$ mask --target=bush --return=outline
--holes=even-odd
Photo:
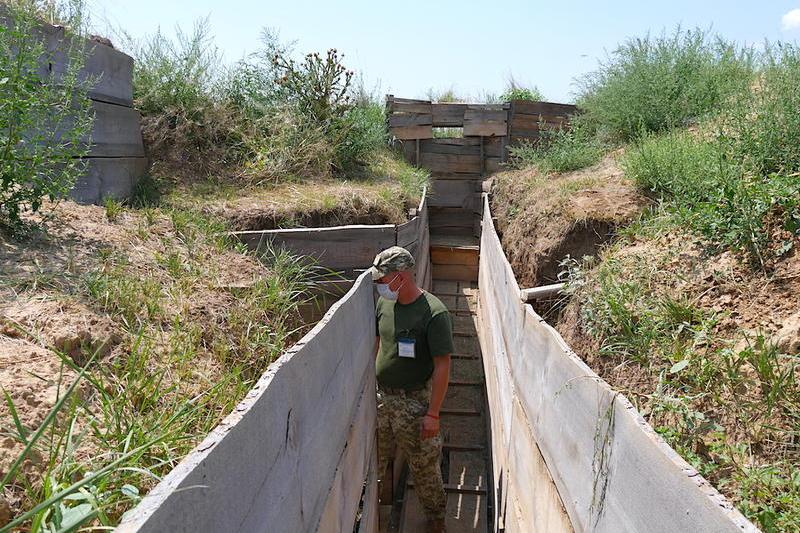
[[[601,159],[606,149],[604,145],[584,127],[577,121],[572,128],[562,128],[542,130],[543,135],[538,144],[525,143],[508,148],[512,164],[518,168],[534,166],[544,173],[573,171],[593,165]]]
[[[504,93],[500,95],[499,100],[502,102],[508,102],[514,100],[544,101],[544,97],[540,90],[535,86],[528,87],[519,83],[511,76],[510,76]]]
[[[622,161],[622,166],[627,176],[635,180],[640,187],[662,198],[679,201],[687,207],[711,200],[715,189],[725,178],[720,177],[734,171],[719,149],[718,144],[712,141],[699,139],[689,131],[674,131],[659,135],[646,133],[628,149]]]
[[[792,250],[800,233],[800,181],[795,176],[779,175],[760,176],[746,173],[740,165],[732,163],[725,145],[715,139],[706,140],[698,139],[690,132],[672,132],[661,136],[648,135],[628,151],[622,162],[626,175],[635,180],[638,185],[656,194],[673,214],[675,224],[687,224],[720,249],[733,248],[746,252],[754,265],[766,269],[771,262]]]
[[[793,45],[780,44],[767,50],[762,71],[754,88],[739,97],[736,105],[726,106],[721,118],[719,135],[732,159],[743,159],[749,170],[758,176],[773,173],[794,173],[800,171],[800,77],[800,49]]]
[[[734,45],[699,29],[684,31],[679,28],[671,35],[631,39],[616,49],[604,63],[580,80],[580,94],[577,105],[584,110],[597,132],[615,141],[625,141],[633,139],[642,132],[657,132],[693,123],[707,114],[720,108],[730,97],[747,89],[753,78],[754,62],[752,50]]]
[[[386,129],[384,106],[375,99],[370,97],[361,99],[336,122],[333,135],[336,139],[335,154],[335,168],[346,172],[358,168],[370,160],[374,153],[387,146],[388,136]]]
[[[335,155],[334,147],[324,128],[309,121],[293,108],[288,106],[273,109],[260,120],[264,124],[259,128],[262,133],[245,139],[249,157],[245,164],[245,172],[248,177],[263,180],[297,179],[304,177],[326,177],[330,174]]]
[[[329,127],[333,121],[342,119],[350,108],[350,87],[354,73],[344,67],[341,60],[344,56],[339,54],[336,49],[329,49],[324,57],[316,53],[306,54],[302,63],[297,63],[285,54],[275,53],[273,64],[279,76],[278,83],[286,89],[289,101],[296,105],[301,112],[311,119]]]
[[[133,50],[136,60],[134,64],[134,98],[138,109],[145,115],[153,115],[167,112],[189,120],[203,120],[206,110],[214,104],[214,85],[219,76],[220,56],[209,35],[208,19],[197,21],[190,35],[177,28],[177,43],[170,40],[159,31]]]
[[[41,74],[40,65],[52,60],[41,39],[32,37],[36,28],[40,25],[35,5],[25,2],[13,2],[6,5],[10,24],[0,26],[0,133],[0,222],[12,228],[19,227],[21,213],[27,210],[35,212],[40,209],[45,198],[52,201],[65,196],[85,169],[85,164],[81,157],[89,153],[87,139],[91,131],[93,115],[87,92],[92,80],[81,80],[78,74],[83,66],[84,42],[80,34],[70,34],[64,51],[68,65],[64,75]]]

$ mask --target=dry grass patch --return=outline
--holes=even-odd
[[[53,218],[44,225],[32,226],[24,238],[0,238],[0,385],[6,397],[0,405],[0,474],[5,484],[0,503],[28,529],[63,527],[65,514],[79,518],[79,523],[111,526],[232,409],[276,356],[303,331],[298,309],[309,270],[285,254],[263,259],[245,253],[225,237],[227,225],[213,217],[175,208],[131,210],[110,202],[105,208],[64,202],[53,211]],[[71,483],[85,479],[76,499],[59,498]],[[55,496],[41,511],[25,516],[25,512]]]

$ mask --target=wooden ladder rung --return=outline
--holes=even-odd
[[[481,412],[474,409],[462,408],[440,408],[440,415],[465,416],[480,416]]]
[[[450,380],[448,385],[455,386],[483,386],[484,384],[483,380],[479,381],[456,380]]]
[[[486,446],[474,444],[452,443],[443,443],[442,448],[445,451],[463,452],[478,451],[484,451],[485,447]]]
[[[445,484],[444,485],[445,492],[451,493],[472,494],[486,494],[486,488],[476,485]],[[414,484],[412,480],[407,483],[407,488],[414,488]]]

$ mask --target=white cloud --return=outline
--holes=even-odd
[[[800,9],[793,9],[783,15],[781,21],[782,25],[782,29],[785,31],[800,29]]]

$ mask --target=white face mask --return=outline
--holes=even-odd
[[[383,283],[376,284],[378,294],[385,299],[391,301],[396,301],[398,297],[399,291],[393,291],[389,288],[389,284]]]

